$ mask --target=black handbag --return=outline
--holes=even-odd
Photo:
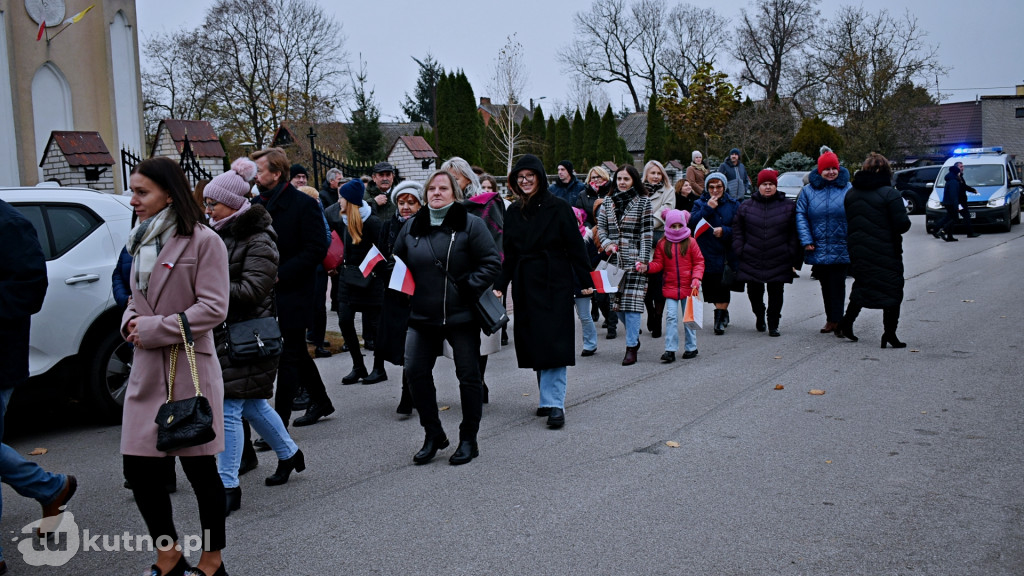
[[[213,425],[213,414],[208,399],[201,394],[195,358],[194,342],[187,319],[183,313],[179,313],[177,317],[195,390],[195,397],[177,401],[173,401],[173,390],[178,352],[181,345],[177,344],[172,346],[167,387],[168,393],[167,401],[159,408],[155,421],[157,425],[157,438],[156,449],[162,452],[170,452],[207,443],[215,439],[216,435]]]
[[[350,286],[360,288],[366,288],[370,286],[373,277],[373,273],[365,277],[358,266],[350,265],[344,265],[342,268],[342,277],[345,283]]]
[[[278,322],[274,317],[270,316],[226,324],[228,357],[232,364],[247,364],[282,355],[283,339]]]
[[[472,308],[475,319],[485,335],[490,336],[501,330],[509,321],[505,308],[500,299],[493,293],[493,289],[489,286],[473,304]],[[428,238],[427,245],[430,250],[436,266],[442,270],[457,291],[459,284],[437,258],[432,245]],[[452,232],[452,242],[456,233]]]

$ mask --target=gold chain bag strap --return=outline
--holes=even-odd
[[[207,443],[215,439],[216,435],[213,425],[213,416],[212,409],[206,397],[201,394],[195,356],[195,344],[187,318],[184,313],[178,313],[177,319],[196,394],[191,398],[174,401],[173,390],[180,344],[172,345],[167,386],[167,401],[159,408],[155,421],[157,425],[157,450],[164,452],[170,452]]]

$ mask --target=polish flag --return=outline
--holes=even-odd
[[[45,19],[40,25],[38,31],[36,40],[37,42],[43,38],[44,32],[46,28],[46,24]]]
[[[590,272],[597,293],[617,293],[617,286],[611,283],[606,270],[599,270]]]
[[[397,256],[395,256],[395,265],[389,283],[388,288],[404,293],[411,296],[414,292],[415,286],[413,278],[405,263]]]
[[[371,245],[371,248],[362,262],[359,267],[364,277],[368,277],[370,275],[377,263],[384,261],[384,257],[375,245]]]
[[[699,237],[707,231],[712,229],[712,227],[705,219],[701,218],[701,219],[698,223],[694,232],[694,237]]]

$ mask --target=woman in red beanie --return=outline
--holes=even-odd
[[[747,284],[747,292],[756,320],[756,331],[763,332],[767,328],[771,337],[780,336],[779,325],[783,303],[784,285],[793,281],[792,268],[800,262],[800,247],[795,225],[795,205],[777,192],[777,171],[765,168],[758,175],[758,187],[749,200],[740,204],[733,226],[733,249],[738,259],[737,280]],[[764,294],[766,286],[768,294],[767,321]]]
[[[846,278],[850,262],[847,246],[847,222],[843,200],[851,187],[849,170],[840,166],[838,158],[830,148],[823,145],[816,170],[809,173],[809,183],[803,187],[796,201],[796,218],[799,240],[805,251],[805,261],[812,265],[812,275],[820,282],[826,317],[826,323],[820,332],[827,333],[836,331],[842,319],[846,295]]]

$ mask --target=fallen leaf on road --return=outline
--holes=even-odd
[[[669,447],[676,448],[680,447],[680,443],[673,441],[668,441],[664,444]]]
[[[783,390],[784,388],[784,386],[780,384],[776,384],[778,385],[775,385],[774,390]]]
[[[926,291],[929,293],[936,293],[936,291],[930,290]]]
[[[824,395],[826,391],[818,389],[817,389],[813,389],[809,391],[809,394],[814,395]]]
[[[49,451],[45,448],[43,448],[39,447],[41,448],[36,448],[29,453],[29,455],[43,455],[47,453]]]
[[[530,394],[528,393],[524,393],[523,396],[526,397],[530,396]]]
[[[971,303],[975,302],[975,300],[969,299],[966,299],[964,300],[961,301],[967,303]]]
[[[825,462],[826,464],[830,464],[833,462],[830,460],[826,460]]]
[[[450,409],[450,408],[451,407],[446,405],[439,408],[440,411],[446,411]]]
[[[921,414],[926,414],[929,412],[925,411],[921,411]]]
[[[915,353],[920,352],[920,350],[916,349],[911,349],[910,352]]]
[[[782,359],[782,357],[780,356],[775,356],[772,358],[777,359]]]

